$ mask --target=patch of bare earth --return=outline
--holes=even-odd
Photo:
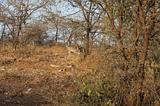
[[[38,47],[33,53],[28,56],[25,57],[17,56],[17,52],[9,52],[1,51],[0,56],[0,106],[45,106],[70,105],[72,104],[68,104],[69,100],[68,98],[70,98],[76,89],[75,82],[76,77],[84,73],[83,69],[76,64],[70,63],[70,61],[67,57],[67,52],[65,48],[56,46],[51,48],[43,47]]]

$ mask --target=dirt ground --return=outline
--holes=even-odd
[[[35,47],[37,48],[33,52],[29,54],[27,50],[25,50],[17,51],[1,50],[0,55],[0,106],[59,106],[74,105],[76,104],[70,102],[70,99],[74,100],[72,97],[76,89],[76,78],[81,75],[85,73],[87,69],[81,67],[80,63],[71,61],[68,57],[67,49],[61,46],[55,46],[53,47]]]

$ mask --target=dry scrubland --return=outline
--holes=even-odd
[[[85,61],[81,62],[77,59],[76,58],[78,57],[68,57],[67,51],[65,47],[61,45],[53,46],[49,47],[45,46],[40,46],[36,47],[30,46],[16,50],[16,51],[12,49],[10,45],[9,45],[2,48],[1,47],[0,56],[0,106],[16,106],[20,105],[31,106],[38,106],[42,105],[46,106],[63,105],[72,105],[72,102],[74,102],[74,98],[73,94],[75,94],[77,88],[76,84],[79,76],[84,75],[93,71],[94,71],[94,62]]]
[[[82,106],[160,106],[160,0],[0,0],[0,106]],[[79,49],[70,49],[74,47]],[[72,54],[67,51],[73,52]]]
[[[127,73],[119,69],[116,63],[112,63],[116,55],[113,54],[114,50],[110,48],[96,48],[92,49],[92,53],[84,60],[79,59],[79,57],[75,55],[68,55],[68,51],[64,45],[60,44],[49,46],[33,46],[29,45],[15,51],[9,43],[1,48],[0,57],[0,106],[80,106],[78,105],[85,106],[130,106],[129,103],[133,105],[140,102],[137,101],[138,96],[136,96],[139,89],[139,86],[136,81],[136,76],[134,76],[134,73]],[[145,88],[145,93],[144,102],[143,106],[159,106],[160,103],[158,98],[160,94],[159,80],[155,81],[152,73],[148,72],[147,71],[144,83]],[[130,91],[130,94],[125,92]]]

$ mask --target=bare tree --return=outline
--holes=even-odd
[[[100,6],[90,1],[86,0],[68,0],[72,5],[74,7],[78,7],[81,11],[84,19],[84,23],[85,22],[83,26],[85,30],[86,34],[85,35],[85,41],[86,55],[88,55],[90,51],[90,44],[91,36],[95,34],[98,29],[94,30],[95,24],[96,26],[99,21],[99,19],[100,19],[103,12],[100,11],[99,7]]]
[[[109,34],[114,36],[116,40],[117,46],[116,50],[120,53],[124,61],[122,62],[121,60],[120,64],[123,64],[122,70],[126,73],[131,72],[129,71],[133,69],[132,65],[135,64],[135,70],[137,74],[138,78],[138,83],[134,86],[139,86],[140,89],[138,89],[139,93],[136,99],[138,98],[137,103],[132,105],[137,105],[142,106],[144,102],[144,97],[145,93],[144,86],[146,71],[145,73],[146,68],[146,64],[148,60],[148,53],[150,50],[151,36],[156,36],[152,33],[156,32],[154,30],[158,21],[159,12],[158,5],[158,1],[156,0],[151,1],[149,0],[137,0],[136,2],[132,1],[117,0],[113,1],[108,0],[104,1],[103,0],[97,1],[95,0],[94,2],[100,5],[105,12],[105,21],[106,26],[111,26],[105,28],[108,33]],[[135,102],[132,101],[132,103],[135,103]]]
[[[7,24],[10,24],[8,25],[11,32],[11,33],[13,40],[13,45],[15,48],[16,49],[19,42],[19,36],[23,35],[21,31],[22,31],[23,27],[25,27],[25,24],[26,26],[28,19],[29,21],[32,15],[33,14],[38,10],[46,6],[49,2],[49,0],[40,0],[36,1],[40,3],[36,4],[35,3],[35,2],[28,0],[5,0],[5,5],[4,3],[0,5],[5,9],[7,14],[6,15],[3,19],[4,19],[8,21],[8,19],[12,20],[12,22]]]

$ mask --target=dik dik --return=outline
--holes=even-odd
[[[82,47],[78,45],[70,46],[66,45],[66,46],[68,53],[69,56],[74,55],[79,56],[77,57],[82,57],[83,56],[84,58],[85,51],[86,50]]]

